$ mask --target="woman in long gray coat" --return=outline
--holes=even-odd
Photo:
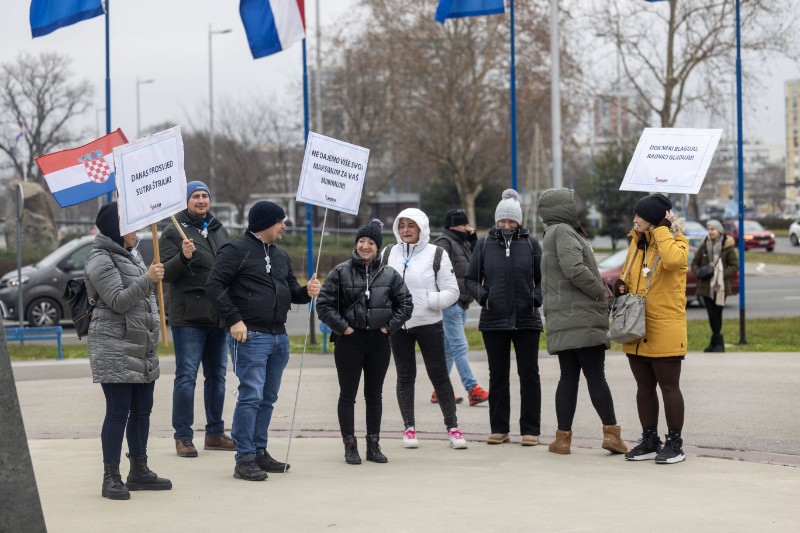
[[[558,426],[555,440],[549,445],[549,451],[559,454],[569,454],[581,371],[586,379],[592,403],[603,423],[603,448],[614,453],[624,453],[628,450],[620,436],[621,428],[617,425],[611,392],[605,378],[604,361],[607,347],[608,313],[607,303],[609,294],[599,273],[592,249],[580,224],[573,189],[548,189],[541,194],[538,204],[539,212],[546,226],[542,258],[544,310],[547,332],[547,348],[549,353],[558,355],[561,372],[555,398]]]
[[[147,445],[155,381],[161,374],[156,350],[159,334],[159,316],[153,291],[155,284],[164,277],[164,267],[160,262],[146,267],[136,248],[137,238],[135,233],[120,235],[117,203],[105,204],[98,212],[96,223],[99,232],[87,260],[84,273],[89,296],[96,300],[89,328],[88,345],[93,381],[101,384],[106,400],[106,412],[101,434],[104,466],[101,496],[116,500],[130,499],[129,490],[165,490],[173,488],[171,482],[156,475],[147,466]],[[130,463],[127,486],[122,483],[119,468],[123,439],[126,429]]]

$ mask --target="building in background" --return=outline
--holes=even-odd
[[[785,85],[786,146],[786,166],[784,186],[785,190],[785,204],[784,212],[797,215],[800,210],[800,141],[799,137],[800,125],[800,79],[786,80]]]

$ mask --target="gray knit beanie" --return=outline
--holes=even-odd
[[[495,213],[495,222],[502,220],[511,220],[516,222],[521,225],[522,223],[522,212],[518,193],[513,189],[506,189],[502,194],[502,199],[498,204]]]
[[[709,228],[713,228],[717,230],[720,234],[724,234],[724,229],[722,223],[716,219],[712,219],[707,222],[706,227]]]

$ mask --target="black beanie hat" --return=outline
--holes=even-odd
[[[667,211],[672,210],[672,205],[670,201],[666,196],[657,193],[651,194],[640,199],[637,203],[634,209],[634,213],[646,221],[656,226],[660,224],[665,217]]]
[[[469,223],[466,213],[463,209],[453,209],[445,213],[444,228],[450,228],[455,226],[464,225],[468,225]]]
[[[119,227],[119,219],[117,202],[112,202],[102,206],[98,212],[96,219],[95,224],[99,231],[104,235],[123,247],[123,241]]]
[[[381,221],[377,219],[373,219],[367,224],[358,230],[355,239],[356,244],[361,237],[367,237],[374,241],[379,250],[382,245],[382,231],[383,225]]]
[[[248,215],[248,230],[255,233],[266,229],[272,226],[286,218],[284,210],[278,205],[269,201],[257,201],[250,209]]]

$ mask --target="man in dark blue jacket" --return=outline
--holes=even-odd
[[[206,291],[219,316],[229,330],[227,340],[234,366],[234,372],[239,379],[239,395],[233,418],[232,436],[236,445],[236,464],[233,476],[238,479],[261,481],[267,479],[267,472],[284,472],[289,466],[272,458],[267,451],[268,429],[283,373],[289,357],[289,346],[285,323],[292,303],[308,303],[320,293],[320,283],[314,274],[306,286],[300,286],[294,276],[288,254],[276,245],[285,230],[285,213],[281,207],[269,201],[259,201],[249,210],[247,232],[231,243],[222,247],[206,283]]]

